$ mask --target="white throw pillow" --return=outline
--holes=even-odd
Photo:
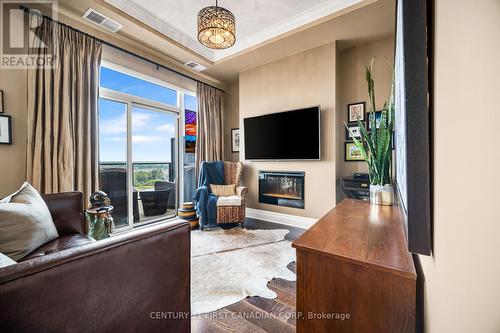
[[[0,268],[8,266],[15,264],[17,262],[11,259],[7,256],[2,253],[0,253]]]
[[[0,252],[17,261],[44,244],[59,237],[50,213],[46,204],[40,195],[30,184],[25,182],[18,191],[0,201]]]

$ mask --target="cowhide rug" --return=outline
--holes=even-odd
[[[211,312],[242,300],[248,296],[258,296],[268,298],[276,298],[277,296],[275,292],[267,288],[267,283],[274,278],[281,278],[294,281],[297,276],[286,267],[290,262],[295,261],[295,251],[291,246],[291,242],[283,238],[289,231],[284,229],[268,230],[249,230],[236,227],[229,230],[215,229],[204,231],[192,231],[191,241],[191,314],[194,315]]]

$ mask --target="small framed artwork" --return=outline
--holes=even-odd
[[[3,90],[0,90],[0,113],[4,113],[5,109],[4,111],[4,95]]]
[[[353,123],[351,124],[347,124],[347,128],[345,130],[345,139],[348,141],[352,141],[352,138],[355,137],[356,139],[360,139],[361,137],[361,131],[357,123]]]
[[[7,115],[0,115],[0,144],[12,144],[12,125],[11,116]]]
[[[380,126],[381,119],[382,113],[382,111],[377,111],[373,114],[375,114],[375,118],[376,128],[378,129]],[[368,121],[367,119],[368,125],[368,130],[371,130],[371,123],[369,118],[370,116],[370,112],[368,115]]]
[[[364,159],[361,153],[361,152],[356,146],[354,142],[345,142],[345,161],[354,161],[352,162],[360,161],[364,161]]]
[[[348,122],[357,122],[358,120],[363,121],[365,120],[365,102],[357,102],[359,103],[348,104]]]
[[[231,129],[231,134],[232,152],[235,153],[240,151],[240,137],[239,128],[235,128]]]

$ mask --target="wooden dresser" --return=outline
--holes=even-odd
[[[416,273],[411,254],[408,252],[401,213],[397,207],[371,205],[364,201],[348,199],[343,201],[293,242],[297,255],[296,267],[297,277],[297,333],[332,332],[367,333],[371,332],[390,333],[415,332],[416,286]]]

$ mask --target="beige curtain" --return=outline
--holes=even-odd
[[[212,161],[223,160],[223,92],[206,84],[198,82],[197,87],[198,115],[196,150],[196,179],[198,179],[200,163],[204,161]]]
[[[97,111],[100,63],[102,46],[98,41],[66,26],[44,19],[42,24],[37,29],[37,34],[42,42],[50,48],[40,48],[32,55],[40,57],[55,54],[52,68],[37,68],[28,70],[28,129],[27,152],[27,178],[41,193],[51,193],[69,191],[82,191],[86,199],[97,187],[98,178],[97,133]]]

